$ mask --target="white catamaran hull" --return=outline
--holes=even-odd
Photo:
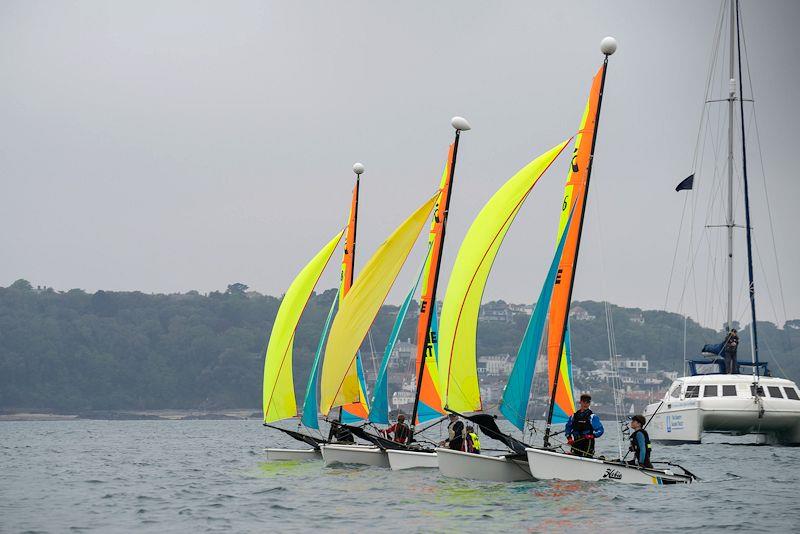
[[[689,483],[693,480],[687,475],[674,474],[670,471],[643,468],[591,458],[585,458],[556,452],[526,448],[531,474],[537,479],[547,480],[551,479],[593,481],[607,480],[620,483],[637,484],[664,484]]]
[[[386,451],[374,446],[334,444],[328,444],[321,447],[325,467],[334,464],[353,464],[366,465],[386,468],[390,467]]]
[[[648,405],[644,413],[646,419],[652,419],[647,429],[651,440],[666,443],[700,443],[705,432],[739,435],[758,434],[764,442],[777,444],[800,445],[800,401],[788,397],[788,393],[793,392],[797,396],[797,386],[789,380],[771,377],[760,377],[758,383],[764,396],[754,397],[752,393],[753,377],[748,375],[722,375],[700,375],[679,378],[672,386],[662,402]],[[693,396],[686,396],[689,387],[694,389]]]
[[[440,473],[445,477],[490,481],[507,482],[532,480],[531,472],[528,468],[527,462],[523,459],[510,459],[470,453],[448,449],[436,448]]]
[[[391,469],[395,471],[400,470],[420,468],[439,468],[438,457],[437,452],[403,451],[405,450],[387,450],[388,459]]]
[[[320,450],[312,449],[292,449],[266,448],[264,450],[267,461],[296,461],[319,460],[323,458]]]

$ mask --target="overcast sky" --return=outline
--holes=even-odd
[[[22,277],[60,290],[74,288],[158,292],[211,291],[242,281],[261,293],[281,295],[303,264],[345,224],[355,160],[365,164],[359,221],[358,268],[399,222],[435,190],[453,132],[448,122],[454,114],[468,118],[474,128],[462,137],[444,259],[445,278],[469,223],[489,196],[520,167],[576,131],[593,74],[603,61],[597,45],[606,34],[619,39],[619,49],[610,61],[575,296],[646,308],[663,308],[685,193],[674,193],[674,185],[690,172],[719,5],[718,1],[652,2],[244,2],[36,2],[25,0],[0,3],[0,182],[2,186],[0,286]],[[745,2],[742,8],[788,318],[800,317],[800,264],[797,155],[800,1]],[[567,160],[562,159],[541,180],[508,235],[483,300],[534,301],[552,254]],[[754,178],[753,223],[765,270],[757,269],[757,290],[769,283],[775,305],[760,299],[761,317],[783,323],[760,171]],[[422,260],[416,251],[388,301],[397,303]],[[679,267],[667,307],[676,311],[685,270]],[[338,275],[334,266],[318,287],[332,287]],[[747,322],[747,306],[737,305],[737,318]],[[701,319],[718,327],[722,317],[712,314]],[[737,235],[737,255],[743,251],[743,240]]]

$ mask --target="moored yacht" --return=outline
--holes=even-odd
[[[674,381],[661,402],[648,405],[644,415],[648,420],[653,417],[647,429],[652,440],[661,442],[682,443],[700,443],[704,433],[719,433],[735,435],[755,434],[761,443],[800,445],[800,393],[795,383],[787,379],[765,376],[756,377],[742,374],[725,374],[718,372],[711,374],[700,374],[697,363],[690,361],[690,368],[695,374],[679,378]]]

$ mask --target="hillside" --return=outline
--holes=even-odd
[[[64,292],[33,288],[23,279],[6,288],[0,288],[0,410],[45,410],[54,411],[183,408],[215,409],[260,406],[264,351],[280,299],[249,292],[244,284],[231,284],[225,292],[154,295],[137,292],[87,292],[77,289]],[[618,353],[625,356],[647,355],[652,369],[680,370],[683,351],[683,318],[677,314],[611,306]],[[800,321],[794,320],[779,328],[770,323],[759,323],[764,359],[770,361],[775,374],[800,379]],[[576,302],[586,313],[582,321],[575,316],[571,322],[575,364],[590,367],[589,359],[608,359],[604,304],[595,302]],[[294,367],[298,392],[303,388],[322,324],[335,291],[328,291],[313,296],[296,333]],[[528,317],[520,313],[506,321],[480,321],[478,345],[479,355],[506,353],[515,354]],[[373,347],[379,359],[396,313],[396,306],[384,306],[372,330]],[[720,334],[687,321],[688,347],[697,348],[707,341],[716,341]],[[416,325],[407,320],[399,338],[413,338]],[[372,354],[368,342],[362,353]],[[742,347],[748,346],[745,332]]]

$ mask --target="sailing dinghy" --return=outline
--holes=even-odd
[[[355,163],[353,167],[356,178],[352,199],[348,226],[326,245],[306,266],[297,276],[283,298],[272,330],[265,358],[263,389],[263,403],[264,425],[278,430],[312,447],[305,449],[265,448],[267,461],[321,459],[321,445],[329,442],[333,437],[316,436],[271,425],[271,423],[297,416],[292,369],[292,347],[296,328],[316,284],[342,237],[346,236],[341,271],[341,285],[331,304],[315,356],[306,389],[301,420],[301,425],[319,432],[317,390],[317,378],[322,347],[337,305],[352,285],[354,268],[357,218],[360,178],[365,169],[361,163]],[[339,420],[351,421],[365,418],[368,408],[361,403],[352,403],[340,410]],[[359,363],[358,368],[360,383],[364,388],[363,370]]]
[[[566,146],[568,140],[558,145],[526,167],[505,184],[489,201],[474,221],[460,249],[444,302],[441,331],[442,360],[440,364],[445,408],[458,414],[482,411],[476,364],[476,337],[480,301],[492,264],[507,230],[536,182]],[[549,316],[547,348],[549,377],[559,374],[562,384],[553,413],[556,422],[566,422],[573,405],[572,376],[568,337],[564,341],[558,338],[564,329],[569,300],[565,292],[564,274],[574,260],[581,220],[573,224],[573,216],[582,218],[583,192],[586,173],[579,170],[588,162],[594,142],[595,125],[601,101],[601,85],[605,70],[605,63],[595,76],[575,141],[565,189],[555,253],[522,341],[500,405],[500,412],[524,434],[526,428],[528,406],[536,361]],[[439,449],[440,470],[444,476],[499,481],[528,480],[532,478],[526,450],[532,446],[501,431],[489,415],[480,414],[464,416],[478,425],[482,432],[506,445],[509,452],[496,457]],[[563,346],[565,357],[559,361]]]
[[[321,450],[325,464],[339,463],[360,464],[404,469],[416,467],[436,467],[436,456],[432,447],[428,448],[413,439],[417,424],[441,418],[443,414],[438,393],[435,354],[436,337],[435,300],[446,223],[460,133],[471,128],[469,123],[461,117],[453,117],[451,124],[455,130],[455,141],[451,146],[439,190],[434,198],[433,214],[425,263],[414,285],[401,306],[386,347],[374,389],[368,418],[371,424],[389,424],[387,371],[389,360],[411,301],[422,280],[422,287],[418,323],[417,386],[409,436],[406,443],[399,443],[361,427],[345,425],[355,436],[372,443],[374,447],[354,447],[343,444],[327,445]],[[323,399],[327,398],[324,390],[336,389],[332,406],[349,396],[342,392],[348,381],[349,365],[343,348],[362,341],[361,332],[353,329],[347,317],[352,316],[368,324],[372,322],[421,230],[415,226],[418,219],[408,220],[382,245],[365,267],[356,285],[360,296],[347,299],[340,312],[343,319],[334,321],[327,347],[323,369]],[[330,409],[324,399],[323,410]],[[346,326],[337,329],[337,321]]]
[[[595,145],[609,56],[616,51],[617,43],[612,37],[606,37],[601,44],[601,50],[605,56],[604,63],[595,80],[598,85],[596,107],[593,111],[594,119],[587,126],[586,134],[590,135],[591,143],[581,143],[588,146],[588,150],[578,150],[568,179],[564,202],[562,206],[562,222],[565,218],[570,221],[562,231],[566,236],[566,246],[559,264],[559,281],[553,288],[548,341],[548,367],[550,387],[550,399],[543,448],[530,447],[526,449],[529,470],[535,479],[551,479],[597,481],[605,480],[633,484],[671,484],[692,482],[695,476],[679,466],[683,473],[677,473],[670,469],[656,469],[627,464],[623,459],[609,460],[576,456],[550,445],[551,430],[555,415],[571,411],[573,406],[564,401],[572,398],[571,384],[561,369],[565,362],[564,349],[567,345],[567,322],[576,270],[593,161]]]

